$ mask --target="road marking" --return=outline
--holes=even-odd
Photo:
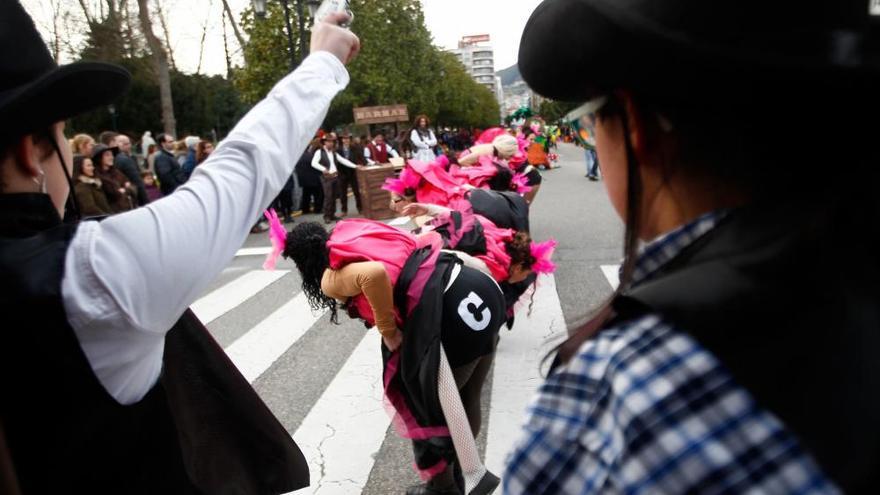
[[[527,407],[543,380],[539,367],[544,356],[560,341],[559,337],[566,335],[566,325],[556,289],[555,279],[551,274],[539,278],[532,314],[527,316],[528,306],[522,307],[517,313],[514,328],[509,332],[503,329],[495,358],[489,412],[486,454],[486,468],[500,476],[503,472],[506,458],[518,438]]]
[[[238,306],[289,272],[284,270],[275,271],[251,271],[203,297],[192,304],[191,308],[202,322],[206,325]]]
[[[329,494],[361,493],[367,481],[391,421],[383,403],[382,364],[379,333],[374,329],[370,329],[298,428],[293,437],[308,461],[311,477],[311,486],[296,493]]]
[[[612,288],[612,289],[616,290],[619,284],[619,275],[620,265],[604,265],[600,267],[602,271]]]
[[[318,321],[326,311],[316,313],[312,312],[304,293],[300,292],[297,296],[262,321],[227,347],[225,350],[236,366],[245,377],[251,383],[266,371]]]
[[[264,256],[272,252],[273,247],[255,247],[253,248],[245,248],[238,250],[234,257],[251,256]]]

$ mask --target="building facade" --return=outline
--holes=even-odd
[[[475,81],[485,86],[494,94],[499,97],[498,85],[496,80],[494,60],[494,52],[489,35],[475,35],[473,36],[465,36],[459,41],[458,48],[451,50],[458,58]]]

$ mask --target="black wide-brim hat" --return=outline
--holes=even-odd
[[[93,149],[91,157],[93,164],[98,166],[100,158],[103,153],[107,151],[112,151],[114,158],[119,152],[119,148],[115,146],[111,147],[103,144],[97,144]]]
[[[533,13],[523,31],[519,53],[519,70],[531,89],[544,96],[562,101],[587,101],[619,88],[681,101],[724,100],[737,105],[763,95],[772,98],[794,94],[811,94],[814,99],[803,104],[821,102],[836,93],[871,95],[876,100],[880,74],[880,6],[876,0],[740,0],[736,2],[703,0],[545,0]]]
[[[54,61],[33,22],[17,0],[0,0],[0,143],[31,133],[47,129],[49,125],[112,102],[126,91],[130,82],[130,74],[123,68],[111,64],[91,62],[81,62],[59,67]]]

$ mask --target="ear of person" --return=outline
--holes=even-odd
[[[18,139],[14,145],[14,160],[15,166],[20,173],[31,179],[38,179],[42,172],[40,165],[39,154],[39,150],[34,135],[25,135]]]

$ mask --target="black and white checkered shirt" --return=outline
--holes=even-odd
[[[654,313],[605,330],[583,344],[575,358],[552,372],[531,404],[523,433],[509,458],[504,480],[504,492],[511,494],[578,493],[625,493],[632,494],[723,493],[822,494],[839,492],[778,419],[755,403],[749,392],[737,385],[723,365],[693,339]],[[634,286],[648,279],[692,242],[713,229],[724,213],[716,212],[702,217],[647,245],[640,255],[634,278]]]

